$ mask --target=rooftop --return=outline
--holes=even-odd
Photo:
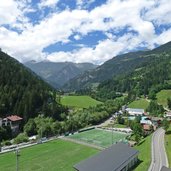
[[[139,113],[144,113],[144,109],[140,109],[132,108],[127,108],[126,110],[130,112],[139,112],[137,113],[141,112]]]
[[[75,165],[74,168],[79,171],[114,171],[118,169],[123,165],[128,162],[128,160],[132,157],[136,156],[139,152],[126,144],[122,143],[117,143],[99,153],[94,156],[87,159]]]
[[[8,116],[7,119],[9,119],[11,121],[18,121],[24,119],[16,115],[10,115],[12,116]]]

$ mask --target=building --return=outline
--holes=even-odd
[[[23,119],[20,117],[16,115],[12,115],[7,117],[2,120],[2,126],[10,126],[13,134],[17,134],[19,132],[19,128],[20,124]]]
[[[138,156],[139,152],[126,144],[120,142],[120,143],[115,144],[108,148],[102,151],[94,156],[87,159],[73,166],[77,171],[127,171],[131,168],[136,164],[138,160]]]
[[[153,124],[150,118],[149,118],[145,116],[143,117],[141,117],[141,119],[140,123],[143,124],[149,125],[153,125]]]
[[[169,119],[171,119],[171,112],[169,110],[167,113],[166,111],[165,117]]]
[[[171,169],[168,168],[164,166],[163,165],[160,171],[171,171]]]
[[[134,116],[140,116],[144,115],[144,111],[145,113],[144,109],[140,109],[130,108],[126,108],[126,112],[127,111],[129,115]]]

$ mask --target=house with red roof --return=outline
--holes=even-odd
[[[2,126],[10,126],[13,134],[15,135],[18,134],[19,130],[19,125],[20,127],[21,121],[24,119],[16,115],[12,115],[10,116],[9,116],[3,119],[2,122]]]

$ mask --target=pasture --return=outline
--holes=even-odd
[[[149,102],[145,99],[138,99],[140,100],[136,100],[132,102],[127,106],[130,108],[140,108],[146,110],[149,104]]]
[[[22,149],[20,150],[19,165],[19,170],[24,171],[74,171],[73,166],[75,164],[97,153],[98,151],[97,149],[91,148],[83,145],[77,144],[71,142],[60,140],[55,140],[53,141],[33,146],[28,148]],[[0,170],[3,171],[12,171],[16,170],[16,157],[13,151],[8,153],[0,155]]]
[[[70,135],[69,138],[80,141],[85,142],[87,143],[96,145],[102,147],[110,147],[108,146],[112,145],[112,140],[113,142],[114,143],[118,142],[122,140],[123,140],[124,142],[125,138],[129,135],[125,133],[121,133],[119,132],[113,131],[113,134],[112,131],[103,130],[99,129],[93,129],[91,130],[90,130],[74,134],[75,135]]]
[[[171,90],[162,90],[158,93],[157,94],[156,98],[157,96],[157,102],[162,105],[166,107],[167,107],[167,99],[171,97]]]
[[[67,106],[81,108],[87,108],[91,106],[96,106],[97,104],[101,104],[103,103],[94,99],[89,96],[62,96],[61,101],[62,104]]]

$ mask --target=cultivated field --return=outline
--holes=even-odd
[[[101,102],[100,102],[88,96],[62,96],[61,101],[62,104],[65,105],[73,107],[83,108],[87,108],[91,106],[97,106],[95,105],[103,103]]]
[[[119,132],[113,131],[113,138],[112,137],[112,131],[103,130],[97,129],[91,129],[93,130],[86,131],[69,136],[69,138],[77,140],[88,143],[96,145],[102,147],[110,147],[108,146],[112,145],[112,139],[113,139],[113,143],[120,142],[118,141],[125,140],[126,136],[128,136],[129,135],[125,133],[121,133]]]
[[[162,105],[166,107],[167,107],[167,98],[170,98],[171,96],[171,90],[163,90],[158,93],[157,94],[157,102]]]
[[[149,102],[145,99],[139,99],[141,100],[136,100],[129,104],[128,107],[131,108],[136,108],[147,109],[147,108],[149,104]]]
[[[19,170],[22,171],[74,171],[73,167],[72,166],[77,163],[93,155],[98,152],[98,150],[85,146],[66,141],[60,140],[55,140],[50,142],[23,149],[22,148],[20,152],[21,156],[19,158]],[[16,162],[16,158],[14,152],[9,152],[11,153],[1,154],[0,157],[0,171],[12,171],[16,170],[15,166]]]

